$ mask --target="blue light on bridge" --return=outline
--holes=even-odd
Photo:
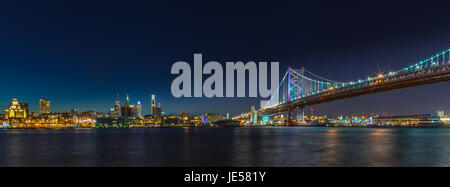
[[[262,122],[265,123],[270,122],[270,116],[268,115],[263,115],[262,118]]]

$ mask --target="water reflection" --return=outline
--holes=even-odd
[[[368,165],[371,166],[390,166],[394,164],[396,164],[392,162],[395,160],[393,153],[394,151],[393,146],[395,142],[391,140],[393,140],[393,136],[396,136],[391,133],[393,131],[390,129],[373,129],[369,134],[369,135],[366,146],[370,148],[368,152]]]
[[[287,167],[298,166],[450,166],[450,129],[381,129],[359,128],[316,128],[294,127],[272,127],[268,128],[182,128],[160,129],[98,129],[76,130],[0,130],[0,166],[257,166],[283,166]]]
[[[324,163],[319,165],[324,166],[343,166],[343,162],[341,159],[340,147],[338,143],[339,139],[339,133],[338,129],[328,129],[323,132],[325,132],[324,137],[324,148],[323,153],[324,151],[323,157]]]

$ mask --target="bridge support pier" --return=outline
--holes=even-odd
[[[303,123],[304,121],[305,123],[305,116],[304,118],[305,114],[304,108],[306,107],[303,107],[301,108],[302,112],[302,118],[301,118]]]
[[[287,117],[287,121],[286,126],[291,126],[293,124],[291,119],[292,107],[288,107]]]
[[[304,113],[304,108],[306,107],[300,107],[296,106],[298,107],[290,107],[288,108],[287,119],[287,126],[289,126],[298,125],[292,120],[296,119],[298,123],[299,119],[300,120],[303,122],[305,122]],[[300,112],[301,110],[301,116],[300,118],[296,117],[299,116]]]

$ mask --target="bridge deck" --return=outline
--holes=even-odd
[[[320,93],[297,99],[292,100],[286,103],[269,108],[262,109],[257,113],[268,114],[272,114],[285,112],[289,110],[289,108],[299,108],[319,104],[336,100],[348,98],[375,93],[423,85],[449,81],[450,79],[450,63],[443,64],[434,66],[415,70],[404,71],[398,72],[393,75],[389,75],[377,78],[373,78],[373,80],[360,82],[356,82],[350,85],[342,87],[330,89]]]

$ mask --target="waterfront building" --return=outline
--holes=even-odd
[[[373,120],[373,124],[376,125],[382,125],[403,126],[429,126],[440,125],[441,121],[440,117],[435,117],[430,114],[426,114],[422,115],[392,116],[387,116],[375,118]]]
[[[5,110],[5,118],[8,119],[23,119],[27,118],[28,112],[28,104],[24,103],[18,103],[20,102],[16,99],[13,99],[13,100],[9,106],[9,109]]]
[[[164,125],[171,126],[180,126],[184,124],[182,120],[178,116],[174,115],[172,115],[164,117]]]
[[[112,118],[100,117],[96,119],[96,127],[101,128],[121,128],[125,127],[128,123],[124,118]]]
[[[51,113],[50,102],[48,98],[44,97],[45,98],[41,98],[40,101],[40,112],[39,110],[40,114],[39,112],[40,115],[46,114],[50,114]]]
[[[223,116],[220,114],[215,114],[207,113],[206,116],[207,123],[209,123],[210,124],[223,119]]]

